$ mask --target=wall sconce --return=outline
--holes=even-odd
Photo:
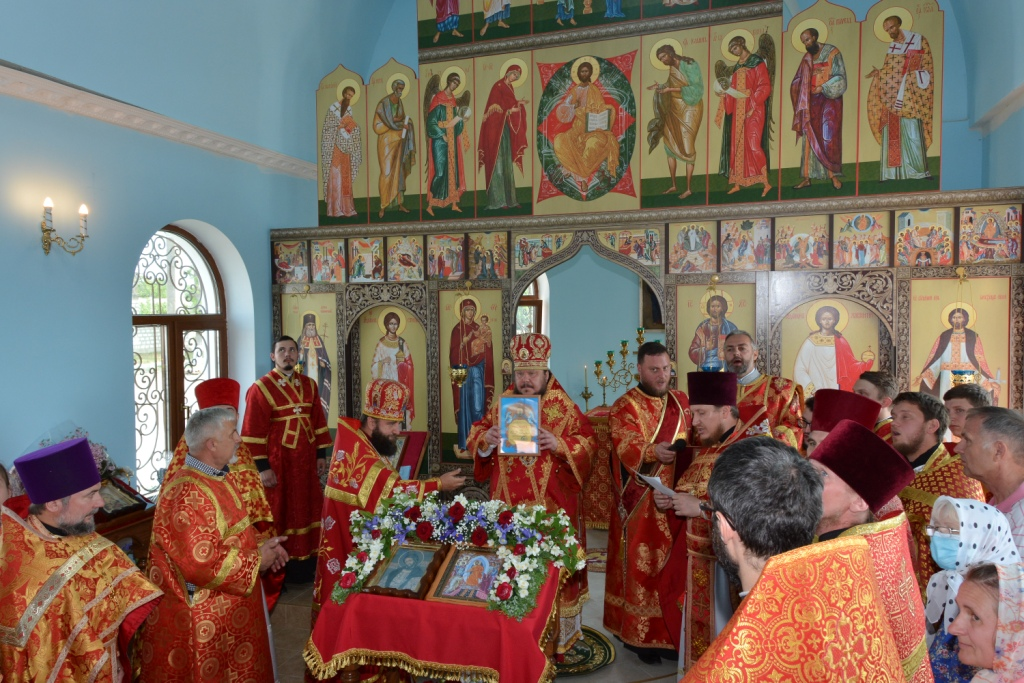
[[[79,208],[79,235],[66,241],[58,235],[53,227],[52,215],[53,203],[52,198],[46,197],[43,203],[43,218],[41,223],[42,237],[42,246],[44,253],[50,254],[51,244],[56,244],[68,253],[75,255],[84,248],[84,241],[88,237],[87,226],[88,207],[83,203]]]

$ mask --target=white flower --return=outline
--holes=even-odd
[[[350,570],[354,570],[358,568],[360,564],[355,556],[350,555],[346,560],[345,564],[345,568]]]
[[[326,565],[327,569],[333,574],[336,574],[340,571],[341,567],[340,561],[336,558],[331,558]]]
[[[527,589],[523,588],[518,591],[519,598],[527,598],[529,593]]]
[[[465,507],[469,506],[469,501],[464,494],[461,493],[454,496],[453,501],[461,504]]]

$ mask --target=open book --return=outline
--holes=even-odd
[[[589,132],[601,130],[610,130],[610,110],[606,109],[600,113],[588,113],[587,116],[586,132]]]

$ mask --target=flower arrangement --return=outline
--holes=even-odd
[[[470,501],[463,495],[456,495],[450,504],[442,503],[436,493],[429,494],[419,503],[414,494],[402,491],[382,502],[375,512],[353,511],[351,518],[351,533],[355,546],[343,566],[334,558],[331,572],[341,572],[331,598],[340,605],[353,593],[359,592],[379,562],[390,554],[392,547],[403,544],[408,540],[427,543],[451,544],[463,548],[475,546],[493,548],[503,563],[498,578],[491,586],[488,598],[488,608],[501,611],[510,617],[521,619],[535,607],[539,592],[547,577],[549,563],[573,573],[585,567],[586,561],[572,524],[563,510],[551,514],[542,506],[508,506],[500,501]]]

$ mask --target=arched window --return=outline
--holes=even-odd
[[[529,285],[520,297],[516,307],[516,334],[525,334],[533,332],[547,334],[549,310],[544,305],[549,299],[548,280],[546,274],[541,274]]]
[[[194,387],[204,380],[221,376],[227,368],[227,336],[224,294],[221,278],[208,251],[190,235],[176,226],[168,226],[153,235],[143,250],[135,271],[132,294],[135,420],[136,426],[136,475],[140,492],[148,495],[156,492],[190,412],[196,408]]]

